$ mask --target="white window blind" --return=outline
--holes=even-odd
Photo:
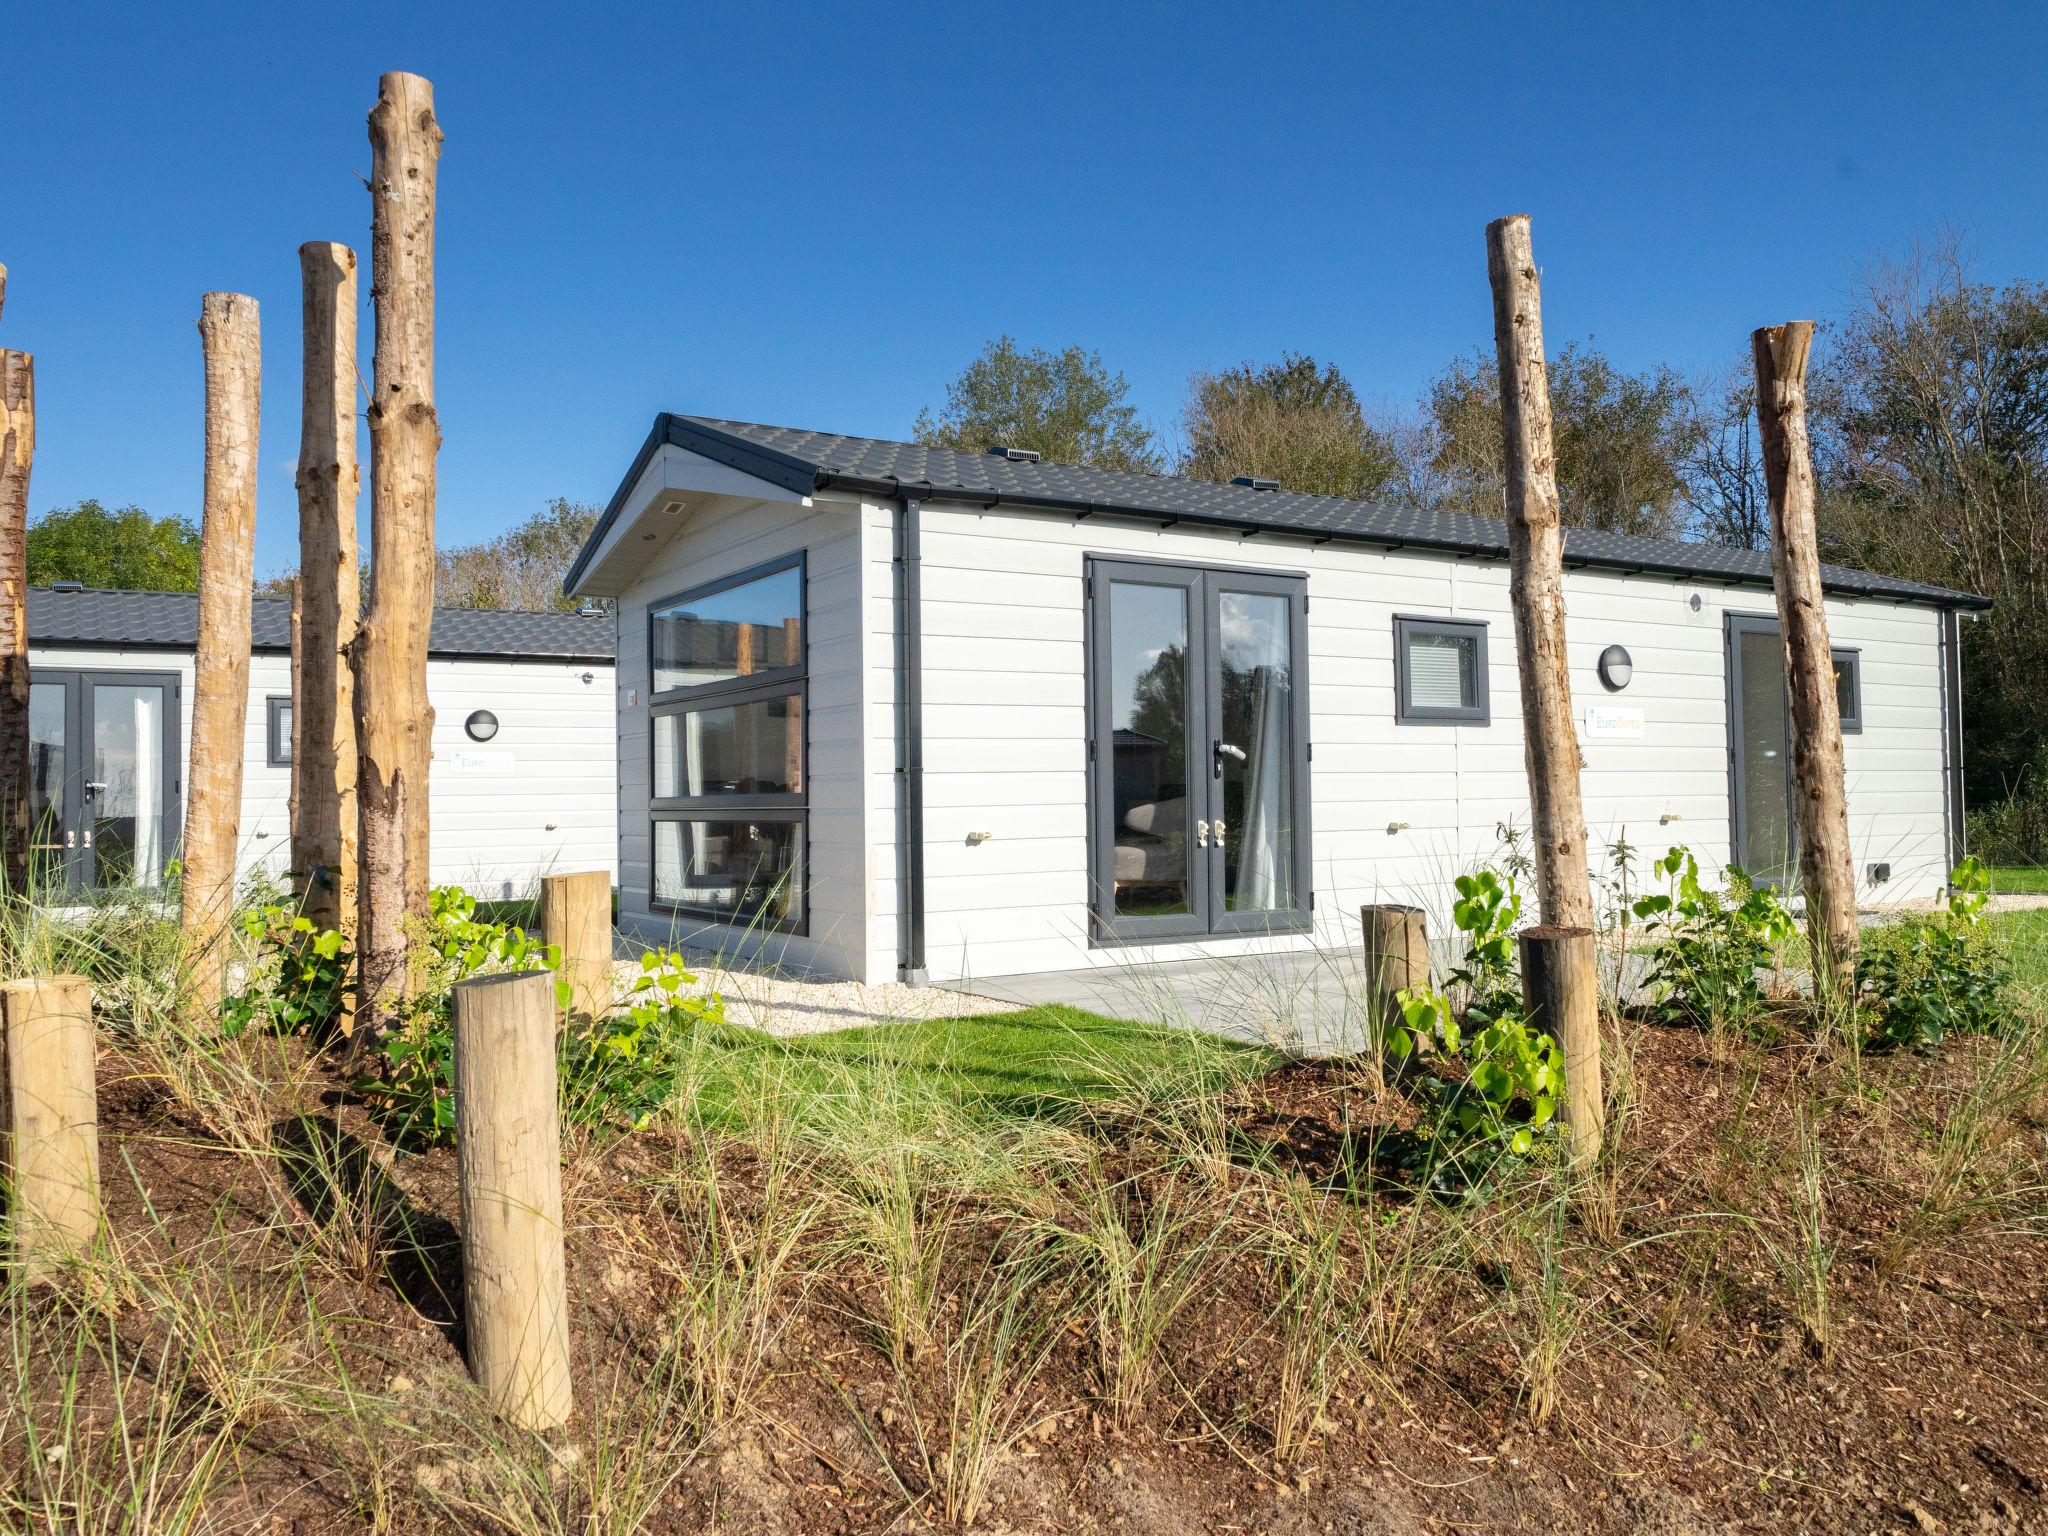
[[[1410,692],[1409,707],[1415,709],[1453,709],[1474,707],[1477,702],[1474,676],[1475,636],[1430,632],[1409,634],[1408,678]]]

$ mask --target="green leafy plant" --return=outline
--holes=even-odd
[[[452,1145],[455,1139],[453,1050],[449,995],[454,984],[480,974],[553,969],[559,964],[559,948],[542,944],[516,925],[478,920],[475,897],[458,887],[437,887],[430,894],[429,920],[415,937],[423,973],[397,1027],[378,1043],[382,1075],[360,1075],[351,1086],[369,1098],[395,1139],[428,1145]],[[567,1007],[569,984],[556,981],[557,1006]]]
[[[1980,919],[1989,897],[1989,871],[1972,856],[1951,870],[1946,911],[1934,917],[1912,916],[1865,934],[1857,966],[1858,993],[1866,1012],[1871,1043],[1880,1047],[1932,1050],[1950,1033],[1996,1033],[2009,1015],[2006,994],[2012,972]]]
[[[1468,1018],[1478,1023],[1520,1012],[1521,1000],[1513,934],[1522,909],[1514,873],[1499,874],[1487,867],[1472,874],[1459,875],[1454,883],[1458,896],[1451,914],[1456,927],[1468,937],[1464,963],[1450,973],[1448,980],[1469,990]]]
[[[1513,1009],[1483,1019],[1471,1012],[1466,1021],[1479,1027],[1470,1031],[1461,1026],[1444,995],[1430,988],[1403,989],[1398,995],[1404,1021],[1390,1033],[1389,1052],[1399,1061],[1416,1050],[1418,1037],[1430,1039],[1438,1056],[1465,1060],[1466,1074],[1461,1082],[1434,1081],[1429,1088],[1433,1139],[1458,1148],[1477,1142],[1500,1143],[1516,1154],[1532,1153],[1540,1137],[1553,1128],[1558,1096],[1563,1088],[1563,1057],[1552,1035],[1528,1025],[1516,997]]]
[[[257,946],[259,959],[249,982],[241,992],[222,1001],[222,1032],[233,1038],[254,1027],[266,1027],[284,1034],[319,1031],[342,1013],[351,985],[352,953],[340,931],[319,929],[311,920],[283,905],[267,904],[246,911],[240,919],[244,930]]]
[[[1776,948],[1790,940],[1796,930],[1790,913],[1770,886],[1756,884],[1740,866],[1729,865],[1727,889],[1714,891],[1702,882],[1696,858],[1683,847],[1673,847],[1649,869],[1666,880],[1666,892],[1646,894],[1633,902],[1632,911],[1656,942],[1648,979],[1653,1014],[1665,1021],[1752,1032],[1761,1025],[1766,1000],[1757,973]]]
[[[559,1071],[565,1114],[573,1121],[588,1124],[622,1123],[639,1130],[674,1099],[687,1068],[698,1028],[724,1024],[723,999],[717,995],[691,996],[682,990],[696,979],[673,950],[651,949],[641,955],[640,969],[617,1012],[577,1022],[562,1035]]]

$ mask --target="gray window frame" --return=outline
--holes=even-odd
[[[292,762],[290,751],[291,744],[289,732],[280,728],[280,717],[283,711],[291,708],[294,700],[288,695],[267,695],[266,700],[266,760],[268,766],[289,768]]]
[[[1103,947],[1252,935],[1296,935],[1312,931],[1314,901],[1307,575],[1301,573],[1091,554],[1086,557],[1084,582],[1085,682],[1087,700],[1090,946]],[[1220,804],[1212,734],[1221,718],[1220,597],[1227,592],[1281,596],[1289,601],[1292,731],[1296,749],[1292,764],[1293,832],[1298,905],[1283,909],[1234,913],[1227,906],[1223,854],[1212,846],[1201,877],[1189,872],[1189,912],[1162,916],[1116,916],[1114,909],[1114,774],[1108,586],[1113,581],[1181,588],[1188,596],[1190,694],[1185,761],[1204,766],[1200,791],[1189,784],[1189,820],[1215,820]]]
[[[808,936],[812,903],[809,816],[811,706],[808,687],[808,660],[811,641],[806,553],[800,549],[650,603],[646,615],[646,671],[649,700],[647,746],[649,848],[647,897],[650,911],[695,919],[706,925]],[[799,657],[797,665],[655,692],[655,615],[664,609],[698,600],[793,568],[798,576]],[[656,796],[658,718],[794,695],[803,715],[799,762],[801,791],[793,794],[723,794]],[[658,822],[788,822],[797,824],[794,876],[799,883],[797,910],[790,918],[779,919],[660,899],[656,879]]]
[[[1398,724],[1487,726],[1491,725],[1488,625],[1484,620],[1418,615],[1398,614],[1394,615],[1395,679],[1395,717]],[[1477,702],[1474,706],[1438,707],[1415,706],[1411,701],[1410,682],[1409,638],[1418,634],[1436,634],[1475,639],[1476,647],[1474,674]]]
[[[178,672],[107,670],[63,666],[30,668],[29,682],[64,687],[67,769],[59,803],[61,827],[68,834],[80,833],[88,816],[83,785],[88,781],[82,754],[92,718],[92,690],[99,686],[161,686],[167,698],[162,729],[164,848],[166,863],[182,855],[184,765],[181,745],[182,677]],[[80,837],[68,844],[57,871],[67,891],[91,888],[86,875],[92,848]]]
[[[1831,647],[1831,664],[1838,669],[1847,668],[1849,708],[1840,714],[1840,729],[1845,734],[1860,734],[1863,729],[1862,706],[1862,668],[1860,647]]]

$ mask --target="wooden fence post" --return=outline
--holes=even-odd
[[[1388,1032],[1404,1021],[1396,995],[1401,989],[1427,987],[1430,977],[1426,915],[1420,907],[1381,904],[1362,907],[1361,914],[1366,991],[1367,1036],[1366,1049],[1376,1080],[1383,1081],[1383,1054]]]
[[[369,423],[373,572],[371,600],[355,641],[359,838],[358,1006],[374,1031],[390,1019],[409,985],[406,921],[427,919],[429,892],[428,780],[433,719],[425,675],[433,609],[436,459],[440,438],[434,395],[434,226],[438,157],[443,136],[434,114],[432,85],[416,75],[393,71],[380,77],[378,101],[368,117],[373,156],[371,253],[375,330]]]
[[[30,824],[31,758],[29,719],[30,684],[26,608],[26,513],[35,439],[34,358],[28,353],[0,348],[0,894],[19,898],[28,893],[33,829]],[[4,303],[6,268],[0,265],[0,303]]]
[[[183,842],[182,924],[190,963],[182,1002],[190,1017],[210,1023],[218,1011],[226,965],[221,940],[234,904],[252,640],[253,538],[257,493],[260,379],[260,335],[258,302],[244,294],[204,294],[199,324],[205,363],[205,465],[191,740]]]
[[[293,754],[297,800],[291,856],[303,909],[316,926],[354,933],[356,925],[357,769],[352,673],[346,661],[361,616],[356,526],[359,483],[355,405],[358,388],[355,253],[345,245],[311,241],[299,248],[302,282],[302,433],[296,482],[299,508],[301,622]]]
[[[521,1428],[542,1429],[565,1423],[572,1410],[567,1315],[556,1066],[557,1019],[553,976],[544,971],[493,974],[456,984],[451,993],[467,1347],[470,1371],[496,1407]]]
[[[604,870],[543,876],[541,883],[541,922],[543,943],[560,946],[559,975],[572,984],[571,1012],[597,1018],[609,1011],[612,998],[611,876]]]
[[[1604,1137],[1604,1107],[1599,1028],[1599,1002],[1593,930],[1584,927],[1536,926],[1517,935],[1528,1023],[1553,1035],[1564,1056],[1565,1084],[1558,1114],[1570,1137],[1570,1158],[1575,1165],[1590,1163],[1598,1154]]]
[[[1488,264],[1493,296],[1503,442],[1512,607],[1532,815],[1533,853],[1541,914],[1545,923],[1591,927],[1593,910],[1580,779],[1581,757],[1573,714],[1566,640],[1562,568],[1563,536],[1541,320],[1540,289],[1527,215],[1511,215],[1486,226]]]
[[[1845,776],[1838,702],[1817,545],[1816,492],[1806,420],[1805,378],[1814,326],[1808,320],[1753,331],[1758,416],[1772,526],[1772,564],[1792,721],[1796,817],[1817,997],[1842,996],[1852,989],[1859,941],[1852,851],[1846,820]]]
[[[91,983],[80,975],[63,975],[10,981],[0,988],[0,1110],[4,1116],[6,1174],[11,1185],[16,1259],[29,1281],[50,1278],[64,1260],[86,1254],[98,1231],[100,1215],[94,1037]]]

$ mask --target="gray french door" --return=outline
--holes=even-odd
[[[1124,560],[1092,559],[1088,562],[1091,864],[1095,936],[1123,941],[1306,929],[1311,908],[1305,577]]]
[[[1792,754],[1793,737],[1783,644],[1776,618],[1730,614],[1727,635],[1733,861],[1759,882],[1789,886],[1796,876],[1798,856]]]
[[[179,677],[174,673],[34,670],[31,674],[30,707],[33,880],[42,891],[161,886],[180,824]]]

